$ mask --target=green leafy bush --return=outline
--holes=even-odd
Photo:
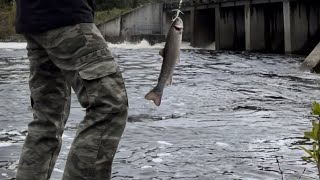
[[[13,3],[13,1],[4,0],[0,0],[0,39],[8,39],[13,38],[11,37],[15,35],[15,27],[14,29],[15,21],[15,3]]]
[[[312,145],[312,149],[309,149],[305,147],[301,146],[301,150],[302,149],[310,156],[303,156],[302,159],[308,162],[313,162],[317,165],[319,173],[320,173],[319,153],[320,149],[319,150],[320,140],[319,136],[320,116],[320,104],[316,102],[314,102],[312,103],[311,114],[311,119],[312,127],[311,131],[304,132],[304,137],[311,141]]]

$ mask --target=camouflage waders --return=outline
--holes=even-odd
[[[111,178],[111,171],[112,163],[117,147],[126,124],[128,104],[127,95],[119,67],[108,49],[105,41],[95,25],[91,23],[84,23],[52,30],[39,34],[26,34],[28,55],[30,62],[30,87],[34,118],[28,125],[28,135],[23,147],[17,174],[17,180],[48,180],[52,172],[61,147],[61,138],[70,109],[70,98],[71,86],[75,92],[82,107],[86,108],[86,114],[83,121],[79,124],[77,133],[69,153],[64,172],[63,180],[107,180]]]

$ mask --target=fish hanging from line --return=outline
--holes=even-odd
[[[169,31],[167,35],[165,46],[164,48],[160,50],[159,54],[163,57],[163,61],[160,74],[159,76],[157,85],[148,93],[145,95],[145,99],[154,101],[154,103],[158,106],[160,106],[163,93],[163,91],[166,85],[171,85],[172,83],[172,78],[173,74],[176,64],[180,62],[180,50],[182,39],[183,26],[183,22],[181,18],[180,17],[176,17],[172,23],[169,29]]]

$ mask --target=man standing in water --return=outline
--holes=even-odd
[[[48,180],[52,172],[61,147],[61,138],[70,109],[70,86],[74,90],[82,107],[86,108],[86,114],[83,120],[79,124],[76,136],[71,147],[67,160],[62,180],[104,180],[111,179],[111,172],[112,162],[127,120],[127,111],[128,107],[127,96],[121,73],[117,64],[112,56],[102,35],[93,23],[94,0],[16,0],[17,8],[16,31],[24,35],[27,41],[28,57],[30,61],[30,79],[29,83],[31,94],[31,100],[34,120],[28,124],[28,132],[20,159],[16,179],[20,180]]]

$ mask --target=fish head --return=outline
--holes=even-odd
[[[182,19],[179,17],[177,17],[173,23],[172,25],[177,32],[182,33],[183,29],[184,28]]]

